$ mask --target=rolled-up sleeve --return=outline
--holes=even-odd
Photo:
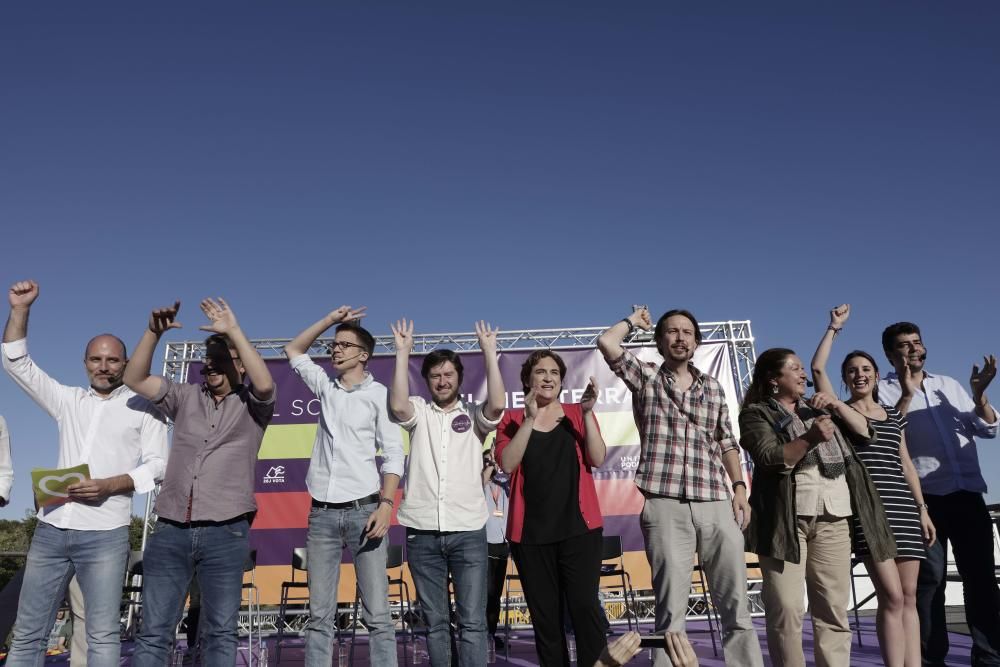
[[[167,455],[168,430],[165,420],[155,409],[149,406],[142,420],[140,435],[141,456],[139,465],[127,473],[132,478],[134,488],[137,493],[147,493],[153,490],[157,482],[161,480],[165,471]]]
[[[729,451],[737,450],[739,447],[732,429],[732,425],[730,415],[724,394],[722,393],[716,429],[715,438],[719,444],[723,454]]]
[[[423,410],[425,409],[426,403],[421,397],[412,396],[408,398],[412,408],[412,413],[410,418],[406,420],[396,422],[400,427],[408,432],[412,432],[416,427],[423,414]],[[390,412],[391,415],[391,407]]]
[[[648,370],[636,356],[628,348],[623,348],[623,352],[621,356],[614,360],[608,362],[610,368],[625,384],[632,392],[637,392],[641,388],[645,381]]]
[[[382,402],[377,411],[376,430],[377,443],[382,452],[383,459],[381,469],[382,474],[395,474],[402,477],[404,466],[404,452],[400,426],[392,421],[388,404],[388,396],[387,391]]]
[[[329,375],[305,353],[291,358],[289,362],[292,369],[303,381],[314,395],[321,397],[325,388],[329,383]]]
[[[474,417],[477,431],[483,441],[492,432],[496,430],[503,417],[503,413],[495,420],[488,419],[485,414],[486,406],[486,402],[477,404],[474,411]]]

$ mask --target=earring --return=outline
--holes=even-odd
[[[779,391],[779,389],[777,385],[771,385],[771,393],[772,395],[776,395]]]

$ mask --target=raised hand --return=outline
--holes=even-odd
[[[645,306],[634,311],[627,319],[636,327],[645,331],[649,331],[653,329],[653,325],[651,319],[649,311]]]
[[[176,319],[181,303],[178,299],[172,307],[167,307],[155,309],[151,313],[148,328],[153,333],[158,336],[170,329],[183,327]]]
[[[492,325],[483,321],[479,321],[475,323],[476,333],[480,348],[484,352],[490,352],[495,353],[497,349],[497,335],[499,332],[499,328],[493,328]]]
[[[808,402],[811,407],[818,410],[830,409],[840,403],[839,399],[825,392],[816,392],[812,398]]]
[[[981,371],[978,365],[974,365],[970,379],[970,387],[972,392],[973,398],[977,399],[981,398],[996,375],[997,369],[996,356],[990,355],[984,358],[984,364]]]
[[[920,377],[912,371],[903,355],[896,354],[892,357],[893,365],[900,383],[901,392],[903,396],[913,396],[920,386]]]
[[[596,379],[592,376],[590,376],[588,385],[582,395],[580,403],[584,413],[590,412],[594,407],[597,401],[598,393]]]
[[[830,310],[830,326],[836,329],[842,328],[848,319],[850,312],[850,304],[842,304]]]
[[[332,325],[347,321],[357,320],[366,316],[366,306],[362,306],[357,308],[347,305],[343,305],[331,312],[328,316]]]
[[[239,326],[236,317],[224,299],[219,296],[218,301],[208,298],[201,301],[200,306],[202,311],[211,322],[207,325],[202,326],[198,329],[220,334],[226,334]]]
[[[38,284],[32,280],[14,282],[8,293],[8,298],[11,308],[29,308],[38,296],[39,292]]]
[[[413,320],[408,321],[404,318],[390,325],[393,335],[395,348],[397,352],[402,351],[408,353],[412,351],[414,342],[413,335]]]
[[[811,427],[803,437],[814,446],[830,440],[834,437],[835,427],[830,416],[826,415],[820,415],[814,421]]]
[[[524,415],[525,419],[537,417],[538,409],[537,399],[534,390],[530,390],[525,396],[524,401]]]

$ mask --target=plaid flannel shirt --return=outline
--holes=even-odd
[[[640,490],[649,494],[696,501],[726,500],[730,498],[730,489],[722,458],[723,453],[739,448],[734,435],[723,389],[717,380],[689,365],[694,381],[686,392],[673,390],[674,375],[665,364],[657,368],[641,361],[627,348],[620,358],[610,362],[611,369],[633,393],[633,410],[640,436],[641,448],[640,459],[635,481]]]

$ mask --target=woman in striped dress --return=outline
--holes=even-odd
[[[877,364],[867,352],[853,351],[846,356],[841,367],[842,379],[852,396],[845,402],[868,419],[879,439],[874,444],[856,447],[857,455],[866,466],[885,508],[887,519],[897,544],[897,558],[875,563],[870,556],[862,533],[855,521],[855,553],[863,559],[878,596],[876,625],[883,661],[889,667],[919,667],[921,663],[919,623],[916,607],[916,590],[920,561],[926,557],[925,548],[935,541],[935,531],[923,499],[918,476],[906,449],[904,430],[907,421],[896,409],[879,403],[877,390],[879,378]],[[830,311],[830,323],[812,359],[812,371],[817,390],[836,394],[825,369],[834,339],[849,318],[850,306],[844,303]]]

